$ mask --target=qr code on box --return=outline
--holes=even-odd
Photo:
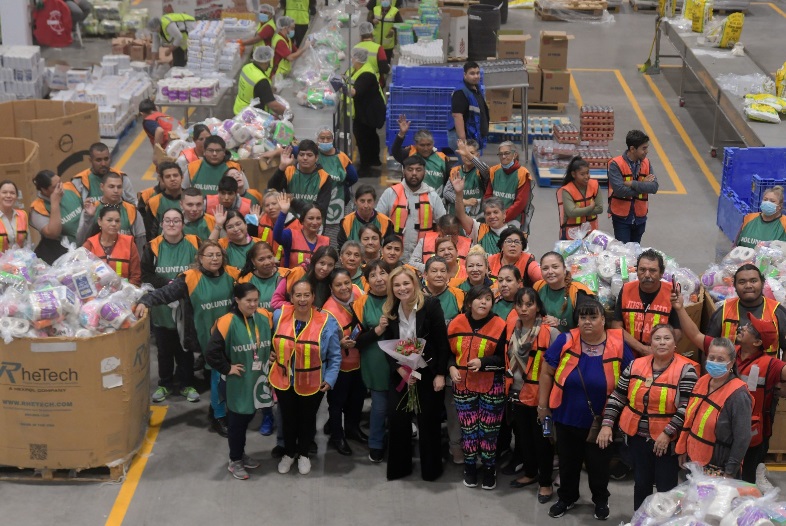
[[[48,456],[48,448],[46,444],[30,444],[30,460],[47,460]]]

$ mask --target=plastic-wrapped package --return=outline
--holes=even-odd
[[[775,82],[769,77],[761,73],[757,73],[746,75],[739,75],[731,73],[725,73],[718,76],[716,79],[720,88],[734,94],[741,96],[751,93],[755,94],[764,93],[775,94]]]
[[[777,110],[771,106],[763,104],[755,103],[745,107],[743,111],[746,117],[753,121],[770,123],[775,124],[779,124],[781,121]]]
[[[754,249],[745,247],[734,247],[722,260],[720,265],[726,265],[739,266],[746,263],[753,263],[756,257],[756,253]]]
[[[294,129],[291,123],[286,121],[278,121],[275,126],[272,138],[279,144],[283,146],[289,146],[294,138]]]
[[[639,508],[634,514],[630,524],[633,526],[655,526],[660,525],[678,515],[680,511],[681,502],[688,490],[689,484],[687,482],[680,485],[668,492],[656,493],[646,498]]]
[[[733,275],[729,274],[726,266],[716,265],[711,265],[704,273],[702,276],[702,284],[708,289],[720,286],[733,286]]]
[[[674,274],[674,276],[681,289],[682,294],[686,300],[686,302],[695,303],[698,301],[698,297],[701,287],[701,280],[694,272],[686,268],[678,268]]]
[[[54,323],[61,321],[67,317],[78,312],[79,304],[79,299],[71,290],[63,286],[33,292],[29,295],[30,311],[30,320],[35,328],[42,328],[51,326]]]
[[[172,158],[176,158],[185,150],[194,147],[194,143],[185,140],[177,139],[169,142],[165,151],[167,156]]]

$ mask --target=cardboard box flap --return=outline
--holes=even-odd
[[[531,39],[531,35],[527,34],[499,34],[498,39],[501,42],[525,42]]]
[[[566,40],[572,40],[576,37],[574,35],[570,35],[563,31],[541,31],[540,35],[541,41],[550,42]]]

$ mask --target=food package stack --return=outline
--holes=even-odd
[[[231,41],[244,40],[253,37],[255,33],[257,24],[256,20],[241,19],[235,18],[223,18],[226,40]]]
[[[714,301],[718,302],[730,297],[736,297],[736,292],[733,284],[735,271],[743,264],[751,263],[757,266],[765,278],[763,293],[766,297],[782,302],[786,301],[786,242],[779,241],[759,242],[755,248],[743,247],[735,247],[717,264],[710,265],[702,276],[702,282]]]
[[[610,106],[583,105],[580,112],[581,141],[596,145],[607,145],[614,139],[614,108]]]
[[[610,151],[607,146],[585,145],[582,141],[577,150],[577,154],[581,156],[584,160],[588,162],[590,169],[607,169],[612,156]]]
[[[39,99],[44,97],[45,82],[44,81],[46,68],[44,60],[41,55],[39,46],[0,46],[0,76],[3,88],[0,92],[5,94],[4,100],[27,99]]]
[[[214,101],[217,97],[220,90],[219,81],[217,78],[185,77],[181,78],[169,78],[163,79],[158,82],[158,92],[156,98],[156,104],[179,103],[209,103]]]
[[[226,39],[223,20],[216,21],[198,21],[188,33],[188,45],[187,68],[198,73],[218,72]]]
[[[228,72],[234,71],[241,61],[240,44],[236,42],[226,42],[222,50],[219,61],[219,71]]]
[[[577,155],[578,149],[577,145],[572,143],[562,143],[555,140],[536,140],[533,141],[533,154],[536,165],[540,168],[566,168],[573,157]]]
[[[579,139],[580,131],[578,127],[572,124],[559,124],[554,126],[553,127],[553,132],[554,138],[558,143],[565,144],[579,144]]]

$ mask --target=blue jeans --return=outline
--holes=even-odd
[[[623,243],[633,242],[640,243],[646,227],[646,222],[641,224],[630,224],[624,223],[615,219],[612,219],[615,238]]]
[[[385,427],[385,421],[387,412],[388,398],[388,391],[380,391],[370,390],[371,396],[370,429],[368,442],[369,448],[376,449],[383,449],[384,445]]]
[[[211,389],[210,398],[211,406],[213,410],[213,414],[215,418],[221,418],[226,417],[227,413],[226,404],[225,400],[221,400],[220,391],[222,382],[220,373],[216,370],[212,368],[211,373]]]
[[[458,142],[458,137],[457,133],[455,129],[448,131],[448,144],[451,150],[452,150],[456,152],[458,145],[457,140]]]

